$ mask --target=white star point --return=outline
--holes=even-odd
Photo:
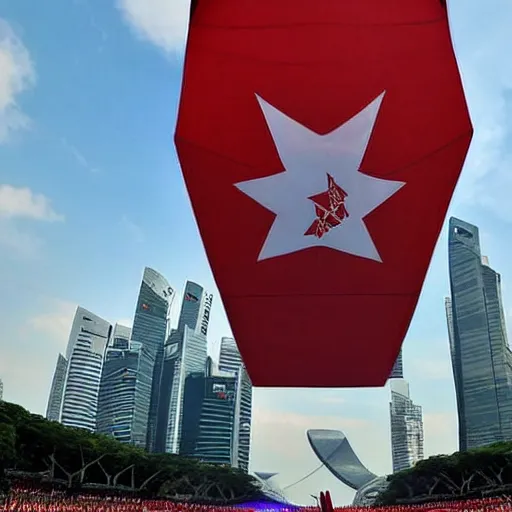
[[[285,171],[266,177],[254,179],[234,184],[240,191],[276,215],[257,259],[258,261],[292,253],[312,247],[325,247],[382,263],[382,259],[364,222],[364,217],[377,208],[397,192],[406,183],[372,177],[360,171],[360,166],[367,148],[385,93],[385,90],[357,114],[335,129],[324,135],[319,135],[286,115],[260,97],[256,95]],[[313,234],[305,233],[312,228]]]

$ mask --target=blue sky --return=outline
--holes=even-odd
[[[186,0],[54,0],[47,2],[0,0],[0,335],[0,378],[4,380],[5,397],[39,413],[43,413],[57,352],[64,350],[74,310],[77,303],[114,322],[132,317],[143,266],[150,265],[162,273],[181,291],[186,279],[194,279],[216,294],[210,331],[211,350],[230,331],[205,256],[179,170],[172,140],[181,78],[182,54],[188,11]],[[505,306],[512,313],[512,270],[509,256],[512,250],[512,174],[512,67],[510,63],[512,5],[509,0],[449,0],[452,30],[476,134],[450,213],[480,225],[483,250],[503,277]],[[278,472],[281,485],[293,483],[318,465],[304,437],[306,428],[337,428],[345,431],[362,460],[376,473],[390,471],[388,388],[357,390],[255,390],[252,469]],[[443,302],[448,290],[446,229],[439,241],[419,305],[404,346],[405,375],[410,382],[413,399],[424,407],[426,453],[431,454],[456,450],[456,417]],[[308,504],[310,494],[329,487],[338,503],[347,503],[354,494],[322,469],[307,481],[290,489],[290,498]]]

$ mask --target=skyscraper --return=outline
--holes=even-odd
[[[0,379],[0,401],[4,400],[3,399],[3,382],[1,378]]]
[[[409,389],[409,384],[403,379],[394,379],[390,380],[391,394],[390,412],[391,426],[392,453],[393,469],[394,473],[411,467],[424,457],[423,442],[423,432],[422,409],[420,406],[414,404],[410,398]]]
[[[219,355],[219,370],[224,371],[238,372],[243,363],[240,352],[239,351],[235,339],[228,337],[222,337],[221,340]]]
[[[159,406],[157,443],[156,452],[179,453],[183,410],[183,406],[186,378],[192,373],[204,375],[207,352],[207,340],[203,334],[194,331],[185,325],[183,332],[176,330],[172,332],[165,349],[164,362],[161,385],[161,400]]]
[[[136,384],[140,360],[141,349],[131,351],[129,344],[131,329],[116,323],[111,341],[106,351],[101,380],[98,403],[97,422],[97,432],[106,435],[111,435],[121,442],[132,443],[133,418],[135,403]]]
[[[237,373],[217,371],[209,357],[205,372],[189,374],[186,378],[183,406],[182,429],[179,454],[199,458],[201,461],[214,464],[228,464],[235,467],[238,454],[238,423],[236,419]]]
[[[158,452],[178,453],[180,445],[181,427],[185,381],[188,375],[192,373],[204,373],[207,354],[207,342],[206,338],[213,295],[205,293],[202,287],[194,282],[188,281],[185,287],[177,329],[171,332],[165,345],[163,369],[161,378],[157,419],[156,438],[154,449]]]
[[[73,322],[66,352],[67,370],[62,395],[62,405],[60,415],[60,420],[64,425],[82,428],[91,431],[95,431],[98,397],[104,352],[111,335],[112,327],[108,322],[81,307],[78,307]],[[48,410],[54,415],[57,408],[58,397],[59,393],[58,389],[59,383],[52,387]],[[53,382],[59,381],[64,364],[59,357]]]
[[[66,378],[68,362],[66,358],[61,354],[59,353],[52,381],[46,412],[46,418],[51,421],[60,421],[64,389]]]
[[[235,430],[238,436],[237,445],[237,452],[234,457],[233,465],[247,472],[249,465],[251,436],[252,414],[252,384],[244,365],[239,351],[236,342],[233,338],[222,337],[219,356],[219,370],[225,372],[232,372],[237,376],[236,383],[236,410],[235,420],[238,423]]]
[[[178,331],[183,332],[186,325],[192,330],[206,336],[209,323],[210,312],[214,295],[206,293],[203,287],[191,281],[187,281],[184,292],[178,325]]]
[[[397,378],[403,378],[403,366],[402,351],[401,349],[392,369],[389,379]]]
[[[132,442],[136,445],[152,450],[155,442],[156,424],[160,382],[162,370],[164,344],[168,328],[168,314],[175,292],[164,277],[153,269],[145,267],[137,301],[129,348],[140,351],[135,387],[134,411],[132,426]]]
[[[452,364],[456,391],[459,426],[459,450],[466,450],[500,441],[512,440],[512,357],[508,343],[502,303],[500,275],[490,268],[487,258],[482,258],[480,247],[479,232],[476,226],[452,217],[449,223],[449,266],[451,297],[445,300]]]

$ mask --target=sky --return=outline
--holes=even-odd
[[[180,292],[189,278],[215,293],[209,335],[211,352],[230,331],[198,233],[175,154],[173,136],[180,87],[188,8],[186,0],[53,0],[47,3],[30,0],[0,0],[0,377],[4,383],[4,398],[43,415],[58,352],[64,351],[75,309],[78,304],[109,320],[130,323],[144,266],[150,266],[162,273]],[[508,55],[512,46],[512,3],[508,0],[448,0],[452,33],[475,130],[473,142],[449,212],[480,227],[482,248],[493,268],[501,273],[508,320],[512,317],[512,269],[508,255],[512,252],[512,66]],[[305,431],[310,428],[343,429],[362,461],[376,474],[391,472],[388,387],[376,389],[255,389],[251,470],[278,472],[277,481],[286,488],[320,465],[307,443]],[[448,293],[447,236],[446,225],[438,242],[416,313],[404,343],[404,370],[414,402],[423,406],[426,455],[454,452],[457,448],[457,423],[443,299]],[[309,495],[329,488],[337,504],[350,503],[354,493],[322,468],[307,480],[286,490],[294,502],[314,504]]]

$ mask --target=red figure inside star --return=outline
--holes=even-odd
[[[315,204],[315,212],[317,217],[312,224],[303,235],[312,235],[320,238],[331,229],[341,224],[344,219],[350,217],[344,202],[348,194],[336,183],[331,175],[327,173],[328,183],[328,191],[308,197]]]

